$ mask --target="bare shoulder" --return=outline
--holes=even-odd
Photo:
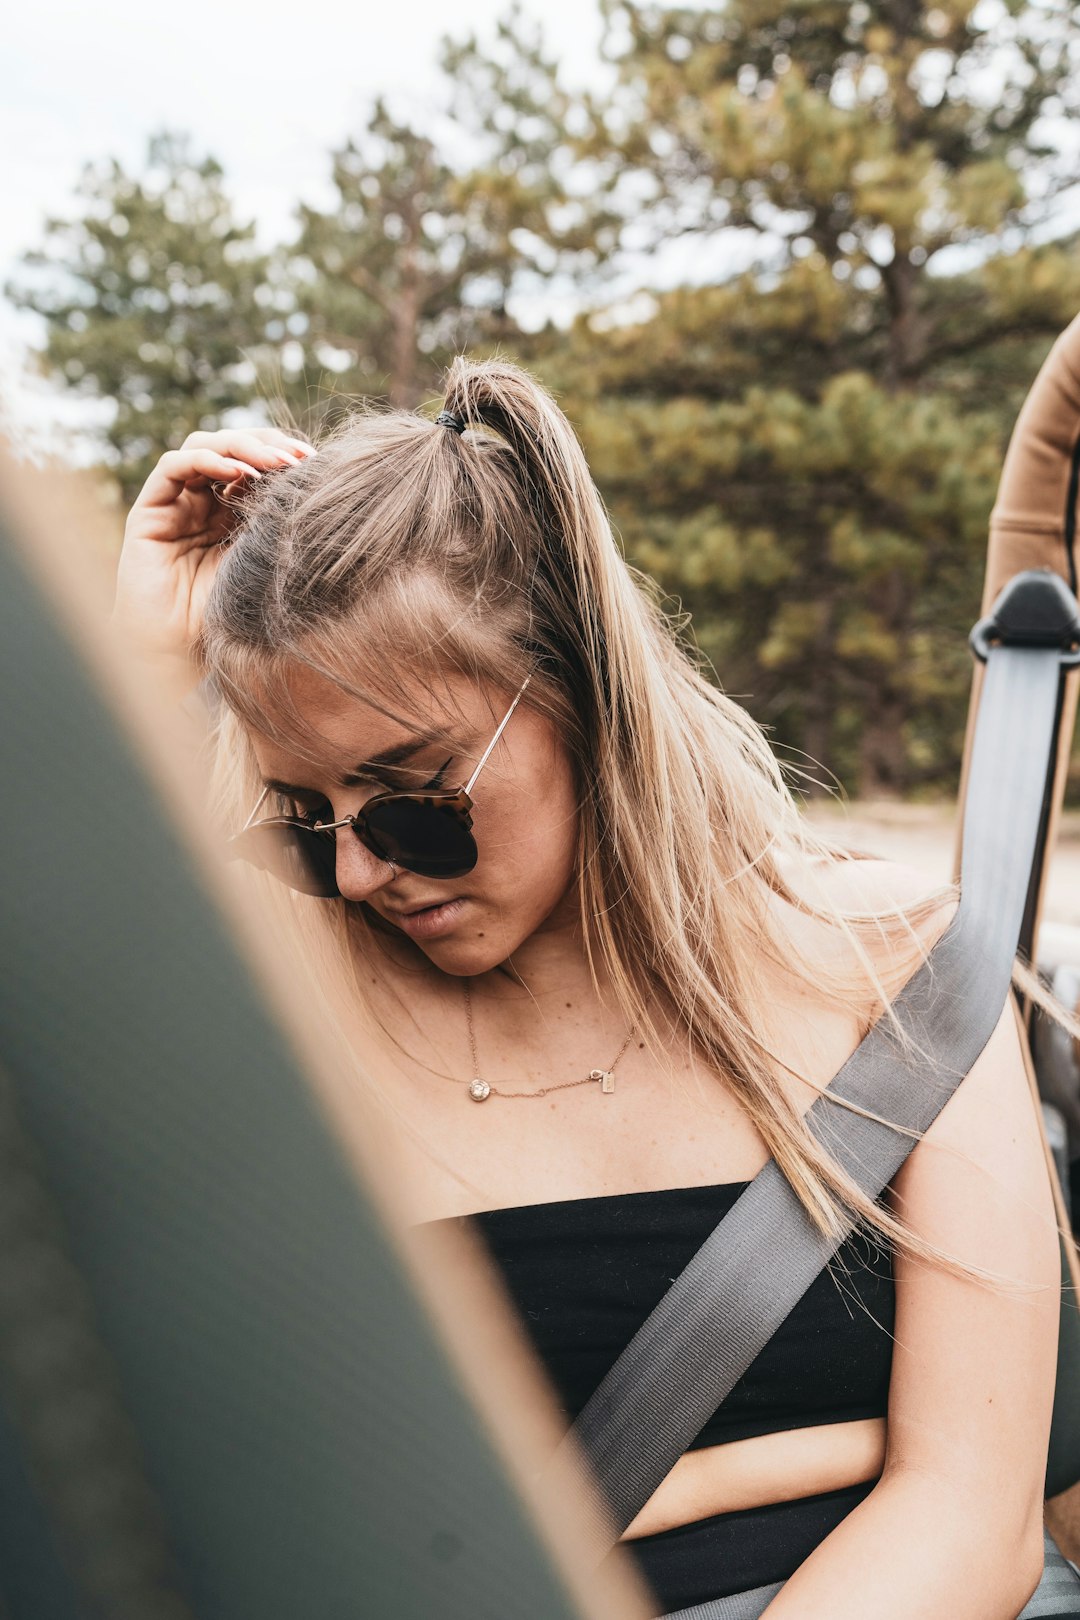
[[[814,866],[815,875],[829,884],[835,899],[847,909],[873,909],[899,905],[910,906],[943,886],[923,868],[910,863],[869,856],[862,858],[819,861]]]
[[[951,924],[959,902],[951,895],[932,901],[944,885],[918,865],[870,856],[858,859],[818,860],[813,867],[814,891],[845,913],[886,913],[899,907],[909,914],[909,929],[897,922],[890,928],[860,928],[858,937],[891,1001]],[[867,1015],[872,1020],[882,1009],[882,1002],[875,992]],[[840,947],[850,953],[850,945]]]
[[[831,860],[819,863],[817,870],[827,884],[838,906],[845,910],[885,911],[897,906],[912,909],[941,891],[942,883],[920,867],[914,867],[904,860],[887,860],[869,857],[864,860]],[[912,926],[926,944],[935,945],[954,917],[958,902],[949,897],[912,918]]]

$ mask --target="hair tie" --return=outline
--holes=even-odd
[[[460,435],[465,431],[466,423],[461,417],[444,408],[435,419],[437,425],[443,425],[451,428]]]

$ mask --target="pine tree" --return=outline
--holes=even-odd
[[[273,354],[273,289],[267,284],[267,261],[256,245],[254,225],[237,221],[224,187],[222,167],[211,157],[194,158],[187,137],[163,131],[150,139],[145,172],[132,176],[115,160],[85,167],[76,193],[83,204],[73,217],[46,220],[44,247],[24,254],[21,262],[30,277],[4,288],[9,299],[45,318],[47,335],[40,366],[79,394],[112,402],[112,418],[100,431],[104,453],[130,502],[159,454],[197,428],[215,428],[254,397],[259,361]]]
[[[721,285],[687,286],[655,296],[651,318],[626,327],[613,315],[582,317],[544,363],[575,413],[631,554],[682,599],[721,678],[785,744],[806,749],[861,794],[955,784],[969,679],[964,635],[977,610],[987,520],[1009,427],[1049,343],[1080,305],[1080,258],[1075,241],[1041,241],[1070,172],[1049,147],[1045,130],[1075,105],[1080,22],[1068,11],[1021,3],[920,5],[911,0],[734,0],[710,9],[606,3],[609,53],[619,73],[613,94],[590,102],[579,154],[598,177],[597,196],[635,195],[621,241],[658,255],[678,241],[705,251],[717,231],[755,249],[756,268]]]
[[[441,373],[457,351],[484,354],[510,342],[517,350],[530,344],[509,310],[513,294],[523,284],[537,289],[556,273],[579,282],[617,241],[615,215],[602,220],[567,189],[564,171],[575,181],[581,172],[567,143],[565,121],[574,104],[559,82],[556,63],[544,53],[541,35],[515,6],[497,26],[492,44],[484,51],[473,38],[441,42],[446,103],[432,112],[453,123],[457,151],[469,147],[469,160],[450,163],[435,137],[396,120],[380,99],[359,142],[350,140],[331,156],[335,204],[325,212],[301,204],[298,240],[283,256],[299,308],[306,316],[305,375],[330,376],[333,392],[386,397],[394,405],[412,407],[437,386]]]

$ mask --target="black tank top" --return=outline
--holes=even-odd
[[[489,1210],[452,1220],[473,1222],[501,1273],[528,1335],[547,1370],[569,1423],[575,1418],[614,1361],[687,1262],[748,1184],[739,1183],[583,1198]],[[842,1246],[830,1268],[822,1272],[691,1446],[700,1447],[775,1431],[885,1415],[891,1362],[894,1297],[891,1257],[858,1234]],[[762,1255],[761,1287],[768,1288],[769,1255]]]
[[[420,1229],[470,1222],[499,1269],[530,1340],[544,1365],[569,1424],[679,1272],[749,1183],[740,1182],[572,1199],[497,1209],[420,1224]],[[845,1243],[690,1445],[695,1448],[782,1430],[886,1415],[895,1303],[890,1249],[856,1233]],[[867,1484],[769,1507],[725,1514],[624,1543],[668,1610],[784,1578],[872,1487]],[[770,1255],[761,1256],[761,1287],[768,1288]]]

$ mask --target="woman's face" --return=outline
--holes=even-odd
[[[364,903],[417,945],[440,970],[458,975],[482,973],[506,960],[532,935],[572,923],[576,902],[572,892],[578,811],[571,762],[552,724],[527,706],[526,693],[499,739],[473,790],[473,834],[480,855],[474,870],[459,879],[433,879],[399,869],[396,875],[346,827],[337,831],[336,881],[344,899]],[[317,766],[256,732],[250,737],[265,781],[289,788],[303,811],[331,809],[327,821],[355,814],[374,793],[387,789],[421,789],[439,773],[438,786],[453,789],[466,784],[515,695],[452,676],[436,691],[404,678],[395,709],[410,722],[404,726],[305,669],[294,672],[289,685],[310,741],[326,759]],[[450,742],[422,741],[425,732],[441,730],[458,745],[450,757]],[[379,762],[393,754],[393,764]]]

